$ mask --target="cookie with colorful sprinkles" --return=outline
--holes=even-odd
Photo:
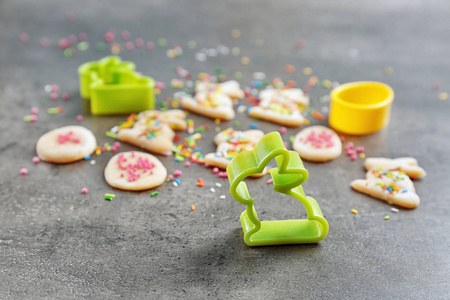
[[[316,162],[324,162],[332,160],[340,156],[342,152],[342,144],[338,135],[332,129],[322,126],[310,126],[300,131],[294,138],[292,146],[294,151],[298,152],[301,158],[304,160]]]
[[[425,177],[426,173],[424,169],[419,166],[417,160],[411,157],[404,157],[393,159],[384,158],[380,157],[375,157],[371,158],[366,158],[364,165],[367,170],[371,169],[382,168],[388,168],[392,169],[397,168],[401,168],[410,178],[419,179]]]
[[[137,115],[133,114],[128,117],[127,120],[118,126],[118,132],[117,136],[119,140],[129,143],[142,148],[148,151],[160,154],[167,154],[171,152],[173,147],[173,139],[175,135],[173,129],[178,130],[183,130],[187,128],[184,111],[179,110],[170,110],[165,112],[151,111],[142,112]]]
[[[233,158],[238,154],[244,151],[252,150],[258,141],[264,136],[264,132],[257,130],[237,131],[229,128],[217,134],[214,140],[217,146],[216,152],[205,155],[205,163],[218,168],[225,169]],[[257,177],[267,174],[266,170],[262,173],[254,176]]]
[[[167,175],[167,171],[161,162],[154,156],[150,154],[136,151],[121,152],[117,154],[110,159],[104,171],[105,181],[111,186],[119,189],[133,191],[139,191],[151,189],[159,186],[165,182]]]
[[[416,208],[420,203],[420,197],[416,194],[413,182],[411,180],[403,170],[399,168],[395,169],[385,169],[379,168],[369,170],[366,174],[366,179],[361,179],[355,180],[351,183],[351,187],[355,190],[395,205],[410,209]]]
[[[244,98],[245,95],[243,90],[240,88],[240,84],[237,81],[232,80],[220,83],[215,83],[207,81],[198,81],[195,87],[195,92],[198,93],[213,92],[217,92],[225,94],[232,99],[240,100]]]
[[[280,88],[268,88],[259,92],[259,97],[260,101],[259,104],[250,108],[248,114],[252,117],[261,119],[282,125],[292,127],[297,127],[305,124],[305,119],[302,113],[309,106],[309,98],[305,95],[301,89],[291,88],[286,89],[282,87]]]
[[[190,111],[207,117],[213,119],[218,119],[226,121],[234,119],[235,115],[231,98],[227,95],[223,93],[219,92],[202,92],[200,93],[196,93],[194,98],[188,94],[181,97],[180,102],[182,106],[186,109]]]
[[[93,153],[97,145],[96,139],[92,132],[83,126],[66,126],[52,130],[40,137],[36,146],[36,150],[38,157],[42,160],[54,163],[71,163],[80,160]]]

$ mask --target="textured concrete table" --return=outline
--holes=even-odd
[[[438,94],[450,90],[448,1],[416,1],[406,4],[385,0],[367,4],[336,1],[219,1],[76,1],[9,1],[0,2],[0,286],[0,299],[92,298],[97,299],[181,298],[330,299],[448,299],[450,288],[450,239],[449,194],[450,100],[438,101]],[[348,187],[351,180],[364,177],[363,160],[352,161],[345,155],[327,164],[304,163],[311,175],[304,185],[306,193],[317,199],[330,225],[329,237],[316,245],[249,248],[243,243],[239,217],[244,207],[228,196],[228,183],[198,164],[186,169],[170,157],[161,159],[170,172],[181,168],[184,173],[180,187],[165,183],[157,197],[150,197],[150,192],[136,193],[113,190],[103,180],[103,169],[112,153],[106,153],[96,158],[95,166],[84,161],[68,165],[32,164],[36,141],[46,131],[60,126],[77,123],[75,116],[84,114],[83,125],[94,131],[100,144],[114,142],[104,133],[124,117],[94,117],[86,111],[78,94],[77,66],[86,61],[98,59],[110,53],[96,51],[95,46],[110,28],[130,31],[133,38],[155,41],[166,38],[170,47],[177,42],[183,49],[183,55],[175,59],[166,57],[167,48],[124,50],[124,41],[117,37],[122,49],[120,56],[137,64],[139,71],[167,84],[176,76],[172,69],[180,65],[195,74],[221,68],[230,79],[238,71],[243,73],[242,84],[249,85],[253,72],[265,72],[268,80],[278,77],[296,80],[301,87],[310,78],[302,73],[303,68],[311,67],[315,76],[340,83],[358,80],[379,80],[391,85],[396,93],[390,127],[373,135],[346,139],[366,148],[366,156],[415,156],[429,174],[415,185],[422,202],[416,210],[392,213],[389,205],[353,191]],[[304,211],[294,200],[273,195],[263,178],[249,183],[260,217],[265,220],[304,217]],[[56,43],[62,38],[83,32],[88,34],[89,48],[66,58]],[[200,62],[194,56],[203,49],[216,49],[220,45],[240,48],[240,55],[219,55]],[[43,103],[41,99],[48,96],[43,87],[53,82],[70,95],[70,100]],[[247,129],[253,121],[266,131],[278,130],[279,126],[252,120],[238,112],[240,129]],[[318,111],[329,104],[317,101],[330,90],[314,86],[310,92]],[[36,123],[27,123],[22,120],[34,105],[41,109]],[[211,129],[208,138],[199,141],[204,153],[214,151]],[[64,105],[64,113],[47,115],[47,107]],[[214,128],[214,122],[193,115],[197,125],[207,124]],[[175,90],[167,88],[157,98],[161,101],[172,95]],[[292,75],[283,71],[286,64],[293,64],[297,70]],[[106,192],[117,194],[113,202],[102,200]],[[205,189],[198,188],[195,183],[200,175],[206,182]],[[297,52],[292,50],[301,38],[306,46]],[[48,38],[50,45],[46,48],[40,47],[40,38]],[[240,29],[241,38],[231,38],[230,31]],[[27,43],[18,40],[21,32],[30,35]],[[187,48],[189,40],[197,41],[197,50]],[[214,194],[208,191],[217,182],[223,183]],[[241,65],[242,56],[250,57],[250,65]],[[26,177],[18,173],[23,166],[30,170]],[[432,84],[441,81],[440,91],[432,90]],[[81,195],[81,187],[89,187],[88,195]],[[393,68],[393,74],[386,76],[385,67]],[[311,124],[327,124],[310,117]],[[120,150],[137,149],[125,144]],[[222,129],[234,123],[220,123]],[[193,203],[197,208],[194,213],[189,210]],[[297,132],[290,129],[285,138]],[[350,214],[356,208],[360,214]]]

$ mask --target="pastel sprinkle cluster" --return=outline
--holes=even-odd
[[[247,151],[253,149],[254,145],[244,136],[242,132],[233,130],[231,129],[227,129],[222,133],[227,136],[226,141],[229,145],[228,149],[215,153],[216,157],[222,157],[227,159],[231,161],[235,156],[244,151]]]
[[[63,144],[67,142],[80,143],[80,139],[72,136],[73,135],[73,131],[69,131],[68,133],[64,134],[62,134],[58,135],[58,143]]]
[[[401,168],[384,170],[381,168],[376,169],[372,170],[372,174],[376,177],[381,179],[384,177],[390,178],[391,179],[395,182],[404,180],[406,175],[406,174]]]
[[[334,146],[334,142],[332,140],[333,134],[323,131],[319,134],[318,134],[313,130],[312,130],[305,140],[302,136],[299,140],[305,144],[309,143],[314,147],[318,149],[323,148],[329,148]]]
[[[398,187],[395,183],[389,183],[389,184],[382,182],[378,182],[377,185],[379,185],[384,191],[388,191],[390,194],[394,195],[400,192],[404,193],[408,191],[406,189],[402,189]]]
[[[117,160],[117,163],[120,169],[126,171],[128,181],[131,182],[138,180],[141,176],[146,173],[152,175],[153,173],[152,169],[155,167],[155,164],[149,161],[148,158],[143,158],[139,155],[136,163],[127,163],[128,159],[126,158],[124,154],[120,154]],[[132,158],[135,158],[134,150],[131,155]],[[121,173],[121,177],[124,177],[126,175],[123,173]]]

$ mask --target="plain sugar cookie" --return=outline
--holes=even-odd
[[[97,145],[96,139],[92,132],[84,127],[80,126],[67,126],[55,129],[41,136],[38,141],[36,147],[36,151],[39,158],[45,161],[56,163],[71,163],[80,160],[93,153]]]
[[[342,144],[340,139],[334,131],[324,126],[311,126],[300,131],[295,137],[293,143],[293,150],[299,153],[300,157],[304,160],[316,162],[324,162],[332,160],[340,156],[342,152]]]
[[[136,151],[130,151],[117,154],[110,159],[104,171],[105,181],[111,186],[119,189],[133,191],[138,191],[151,189],[159,186],[165,182],[167,175],[167,171],[161,162],[154,156],[150,154]]]

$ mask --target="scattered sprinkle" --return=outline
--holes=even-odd
[[[88,190],[85,186],[84,189],[83,187],[81,191],[82,193],[83,194],[87,194],[88,192]]]
[[[220,197],[219,197],[221,200],[226,199],[226,195],[220,195]]]
[[[40,162],[40,158],[38,156],[34,156],[36,157],[33,157],[32,161],[34,161],[32,162],[36,164]]]
[[[385,75],[392,75],[394,73],[394,69],[392,67],[388,66],[387,66],[385,67],[384,67],[383,71]]]
[[[211,193],[215,193],[216,192],[215,188],[211,187],[210,190]]]
[[[271,178],[272,179],[268,179],[266,182],[266,184],[272,184],[273,183],[273,179]]]
[[[232,37],[237,39],[238,38],[241,36],[241,33],[239,29],[234,29],[231,31],[231,35]]]
[[[27,175],[28,173],[28,169],[26,168],[22,168],[21,167],[20,172],[22,175]]]
[[[247,65],[251,62],[250,61],[249,57],[244,56],[244,57],[241,58],[241,64],[243,65]]]
[[[352,209],[351,213],[352,212],[354,214],[358,214],[358,211],[356,209]]]
[[[307,76],[312,74],[312,69],[309,67],[305,67],[303,70],[303,74]]]
[[[82,115],[78,115],[77,114],[76,119],[78,122],[82,122],[83,120],[83,116]]]
[[[155,196],[159,194],[159,191],[155,191],[151,193],[151,197]]]
[[[191,211],[195,211],[196,208],[195,205],[191,205]]]
[[[222,184],[218,182],[216,182],[215,185],[217,187],[222,187]]]
[[[392,207],[391,210],[391,212],[398,213],[399,211],[399,209],[395,208]]]
[[[385,216],[384,218],[385,220],[389,220],[390,218],[390,216]]]
[[[113,194],[105,193],[104,199],[108,201],[114,200],[112,199],[116,196]]]
[[[258,129],[259,127],[257,124],[253,123],[252,123],[248,126],[252,129]]]
[[[438,99],[442,101],[447,100],[449,98],[449,94],[445,92],[443,92],[438,95]]]
[[[180,170],[175,170],[174,172],[174,176],[176,176],[177,177],[182,175],[182,171]]]
[[[284,69],[286,73],[293,73],[295,71],[295,67],[292,65],[286,65]]]

